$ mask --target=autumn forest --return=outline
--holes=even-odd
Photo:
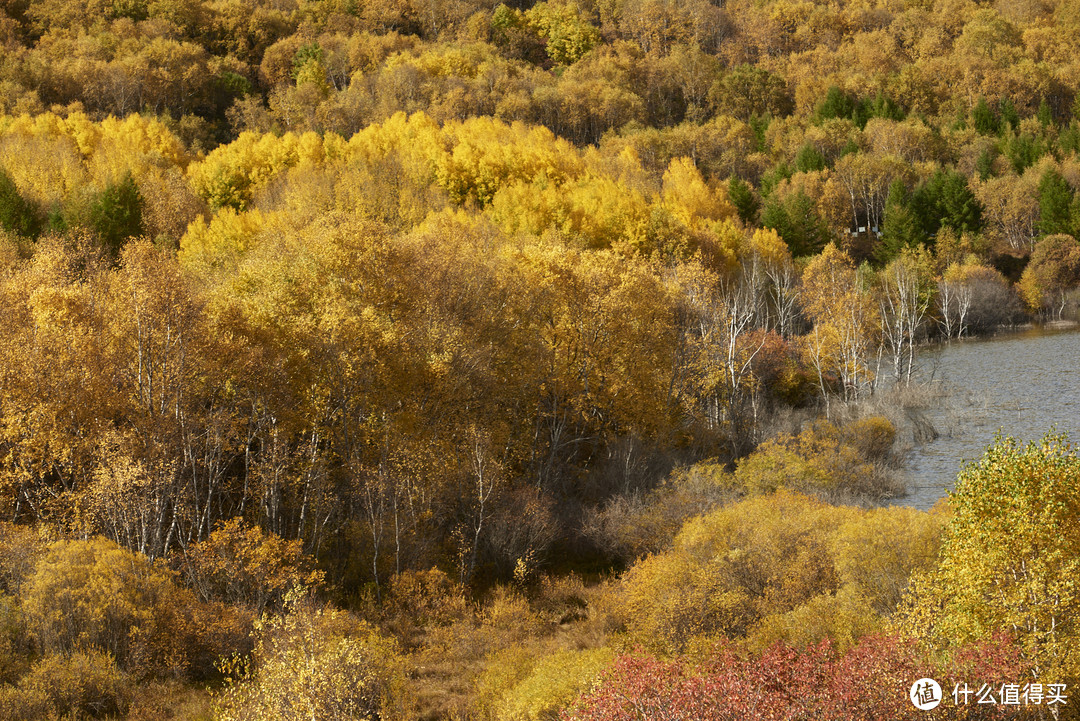
[[[924,349],[1029,325],[1068,326],[1080,311],[1080,3],[1060,0],[394,0],[0,0],[0,719],[221,721],[427,719],[522,721],[1080,718],[1080,458],[1066,435],[996,440],[977,463],[956,464],[956,487],[928,512],[905,506],[907,453],[936,434],[923,414],[945,394],[919,374]],[[921,712],[907,693],[924,676],[941,682],[942,705]]]

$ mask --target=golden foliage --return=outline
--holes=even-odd
[[[1080,462],[1066,437],[1049,434],[1040,441],[1021,445],[1009,437],[999,437],[979,462],[967,464],[960,474],[949,504],[951,510],[939,564],[917,576],[897,618],[896,628],[935,651],[946,653],[957,646],[1004,631],[1015,635],[1016,642],[1035,676],[1048,682],[1075,678],[1080,671],[1080,658],[1077,654],[1077,596],[1075,592],[1078,538],[1072,518],[1077,511]]]
[[[748,636],[766,615],[788,612],[818,595],[835,591],[840,583],[828,553],[828,539],[845,520],[858,513],[852,509],[836,508],[794,493],[782,491],[729,506],[687,523],[675,539],[672,551],[640,561],[623,577],[623,613],[633,641],[655,649],[683,649],[696,636],[719,634],[736,638]]]
[[[781,487],[834,500],[854,500],[894,495],[897,491],[897,482],[888,472],[887,465],[896,431],[889,421],[880,417],[872,417],[839,427],[821,419],[795,436],[785,434],[764,442],[751,454],[738,462],[734,478],[736,484],[744,493],[752,495],[772,492]]]
[[[499,721],[542,721],[555,716],[581,693],[590,688],[602,671],[615,657],[614,650],[607,648],[598,649],[563,650],[528,659],[522,663],[515,663],[511,653],[493,656],[485,673],[478,682],[478,692],[489,718]]]
[[[19,681],[17,685],[0,688],[0,714],[11,721],[27,721],[44,718],[102,718],[126,713],[134,692],[133,685],[127,675],[120,671],[109,654],[94,650],[87,650],[47,656],[37,662]]]
[[[219,655],[237,649],[244,634],[243,623],[231,609],[199,607],[190,591],[177,587],[170,572],[100,537],[87,541],[60,541],[52,543],[23,590],[22,605],[29,631],[40,649],[48,653],[63,654],[103,648],[124,669],[137,677],[156,675],[205,675],[210,669],[209,664]]]
[[[183,572],[189,585],[195,589],[207,600],[215,599],[248,608],[258,615],[269,607],[280,605],[289,594],[299,589],[317,591],[323,582],[324,574],[314,568],[314,560],[302,552],[301,541],[287,541],[272,534],[264,534],[258,527],[245,527],[241,519],[236,518],[223,523],[203,541],[192,545],[186,554]]]
[[[256,645],[249,662],[236,658],[224,664],[227,685],[215,702],[216,716],[224,721],[275,719],[283,721],[350,719],[400,718],[402,669],[395,643],[364,623],[343,612],[318,607],[302,597],[293,596],[283,615],[265,617],[256,624]]]

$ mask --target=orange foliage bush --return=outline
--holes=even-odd
[[[247,527],[241,519],[235,518],[222,524],[202,542],[193,544],[183,560],[182,574],[190,585],[206,600],[214,599],[247,608],[257,614],[269,607],[280,605],[287,593],[297,587],[316,589],[323,584],[324,573],[315,569],[315,560],[303,552],[301,541],[287,541],[273,534],[265,534],[258,527]]]

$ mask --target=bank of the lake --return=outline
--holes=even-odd
[[[927,510],[951,489],[963,462],[979,459],[998,431],[1025,441],[1041,438],[1051,427],[1070,434],[1074,440],[1080,440],[1080,331],[1071,323],[1030,327],[984,339],[957,341],[925,349],[919,356],[919,380],[938,384],[946,391],[940,404],[922,411],[938,433],[934,440],[916,445],[908,457],[908,495],[899,503]]]

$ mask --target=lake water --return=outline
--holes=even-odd
[[[940,406],[924,411],[939,435],[936,439],[916,446],[909,456],[908,496],[898,501],[902,504],[926,510],[951,489],[964,460],[979,460],[999,429],[1021,441],[1038,440],[1055,424],[1058,431],[1068,432],[1074,442],[1080,443],[1080,333],[1076,330],[1053,330],[1037,328],[995,338],[951,343],[922,351],[919,361],[921,379],[939,381],[949,393]]]

